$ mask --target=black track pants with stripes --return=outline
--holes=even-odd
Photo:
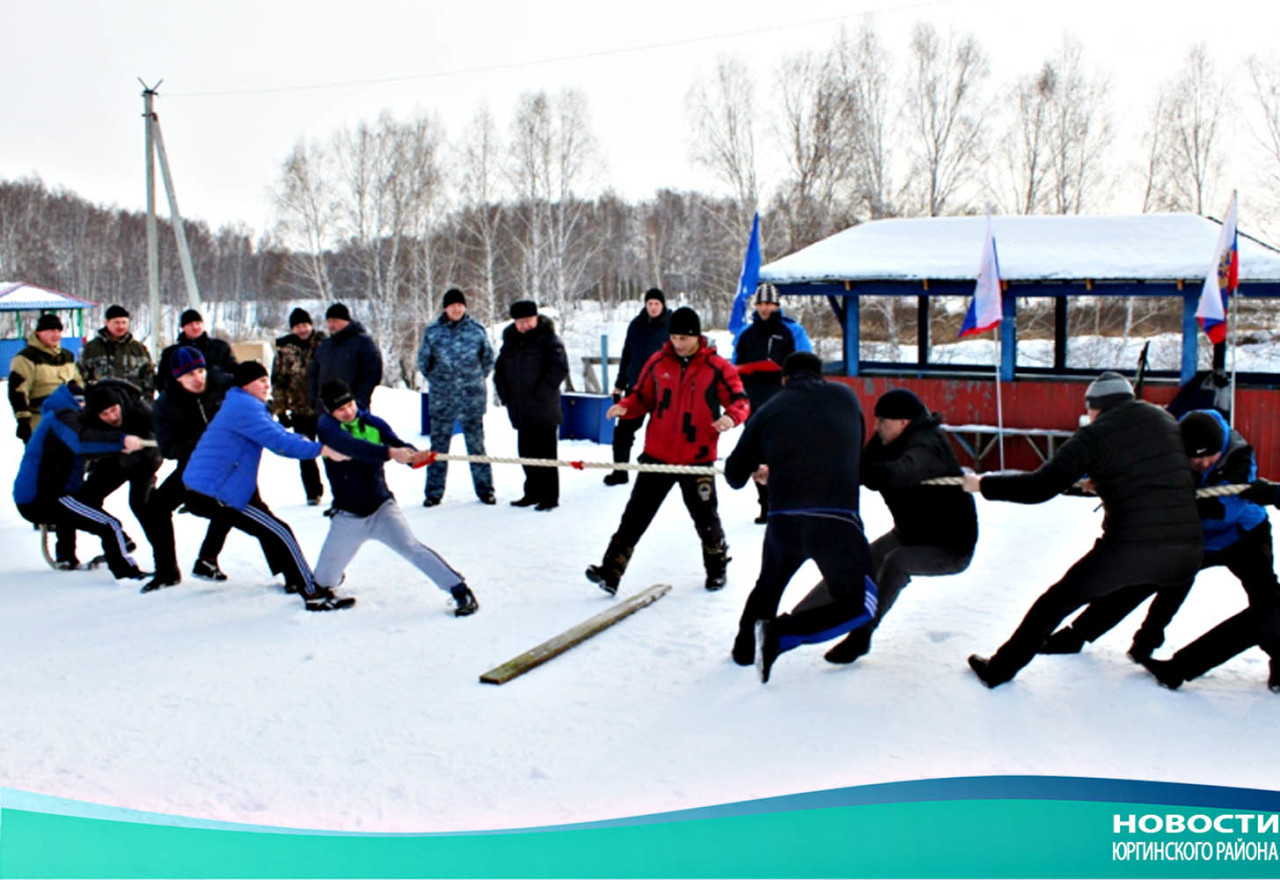
[[[223,504],[212,497],[188,490],[186,501],[188,509],[199,516],[222,523],[252,536],[259,541],[266,559],[273,572],[283,572],[287,585],[295,588],[306,597],[314,596],[316,588],[313,573],[290,527],[271,512],[256,493],[244,509],[239,510]]]
[[[138,576],[139,572],[134,560],[127,553],[124,534],[119,520],[97,507],[84,502],[71,495],[64,495],[49,503],[18,504],[18,509],[22,516],[33,523],[52,525],[61,532],[80,530],[93,534],[100,539],[107,563],[113,575],[118,578]]]

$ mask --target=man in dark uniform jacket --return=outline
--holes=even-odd
[[[791,353],[783,367],[783,389],[748,419],[742,436],[725,465],[725,478],[733,488],[742,488],[750,478],[767,481],[772,493],[760,575],[744,606],[732,652],[733,660],[743,666],[755,659],[762,682],[767,682],[776,656],[801,645],[834,639],[870,622],[876,613],[877,594],[871,578],[872,560],[859,515],[859,469],[864,422],[858,398],[848,386],[822,380],[821,362],[813,353]],[[824,600],[800,604],[788,614],[776,616],[779,601],[792,575],[810,558],[816,563],[828,586]]]
[[[1191,469],[1176,421],[1165,410],[1134,398],[1132,385],[1120,374],[1106,371],[1086,389],[1086,405],[1091,422],[1081,428],[1043,465],[1032,473],[965,477],[965,491],[980,492],[988,499],[1040,504],[1087,476],[1105,509],[1103,534],[1091,550],[1037,600],[1007,642],[989,659],[972,654],[968,664],[990,689],[1009,681],[1032,659],[1064,618],[1086,603],[1128,587],[1148,585],[1156,589],[1181,588],[1193,579],[1202,559],[1202,540]]]
[[[830,663],[851,663],[869,651],[871,637],[913,575],[931,576],[955,574],[964,571],[971,561],[978,534],[976,511],[972,497],[951,487],[920,485],[924,480],[962,475],[947,435],[941,430],[942,416],[930,412],[915,394],[906,389],[893,389],[882,395],[875,405],[876,431],[862,452],[861,475],[864,487],[880,492],[894,519],[894,528],[870,544],[880,605],[873,621],[851,633],[824,656]]]
[[[619,402],[633,389],[646,362],[660,350],[669,337],[670,312],[666,309],[664,292],[655,287],[646,292],[644,308],[631,322],[628,328],[612,397],[615,404]],[[642,419],[620,419],[615,423],[613,438],[613,460],[617,463],[628,462],[636,434],[646,420]],[[614,470],[604,477],[605,485],[621,485],[629,482],[629,473],[625,470]]]
[[[308,368],[308,386],[313,412],[324,412],[319,390],[328,382],[337,379],[346,382],[354,395],[360,409],[369,410],[373,392],[381,382],[383,373],[383,361],[378,345],[368,334],[362,324],[352,320],[348,307],[342,303],[335,303],[326,310],[326,326],[330,335],[321,341]]]

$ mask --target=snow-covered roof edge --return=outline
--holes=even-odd
[[[0,282],[0,311],[15,311],[45,309],[81,309],[96,307],[99,303],[56,291],[43,288],[23,282]]]

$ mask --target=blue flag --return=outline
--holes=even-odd
[[[759,217],[757,212],[754,217],[750,238],[732,310],[728,329],[735,337],[745,327],[749,301],[757,286],[761,264],[761,254],[759,240]]]

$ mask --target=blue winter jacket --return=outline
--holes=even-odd
[[[1221,430],[1221,456],[1211,469],[1202,475],[1197,475],[1197,488],[1219,485],[1250,483],[1257,478],[1257,467],[1252,448],[1239,433],[1231,429],[1223,416],[1215,410],[1197,410],[1213,417]],[[1266,511],[1259,505],[1236,496],[1228,495],[1214,499],[1221,504],[1223,515],[1219,517],[1204,516],[1203,504],[1201,520],[1205,553],[1223,550],[1237,542],[1243,532],[1248,532],[1260,525],[1267,517]],[[1211,508],[1215,514],[1218,506],[1214,504]]]
[[[311,459],[319,456],[322,445],[285,429],[273,419],[266,404],[241,388],[233,387],[227,393],[220,409],[200,438],[184,472],[183,481],[187,488],[212,497],[238,510],[246,508],[255,491],[262,449],[267,448],[279,455],[299,459]]]
[[[105,455],[122,452],[123,432],[86,429],[81,422],[82,410],[75,397],[65,384],[55,389],[41,404],[41,419],[26,446],[13,487],[13,497],[16,504],[30,504],[40,500],[51,502],[64,495],[76,493],[83,485],[86,456]]]
[[[426,325],[418,353],[418,367],[429,383],[429,390],[435,399],[476,400],[483,406],[486,400],[486,381],[494,367],[494,352],[484,327],[466,314],[457,322],[450,321],[443,313],[438,320]]]
[[[354,436],[333,416],[326,413],[318,420],[317,433],[321,442],[351,457],[349,461],[341,462],[326,460],[325,465],[333,495],[333,507],[362,517],[371,515],[393,496],[385,481],[384,466],[389,459],[389,448],[411,446],[398,437],[387,423],[365,411],[359,411],[355,422],[360,428],[370,427],[378,431],[380,442],[374,443]]]

